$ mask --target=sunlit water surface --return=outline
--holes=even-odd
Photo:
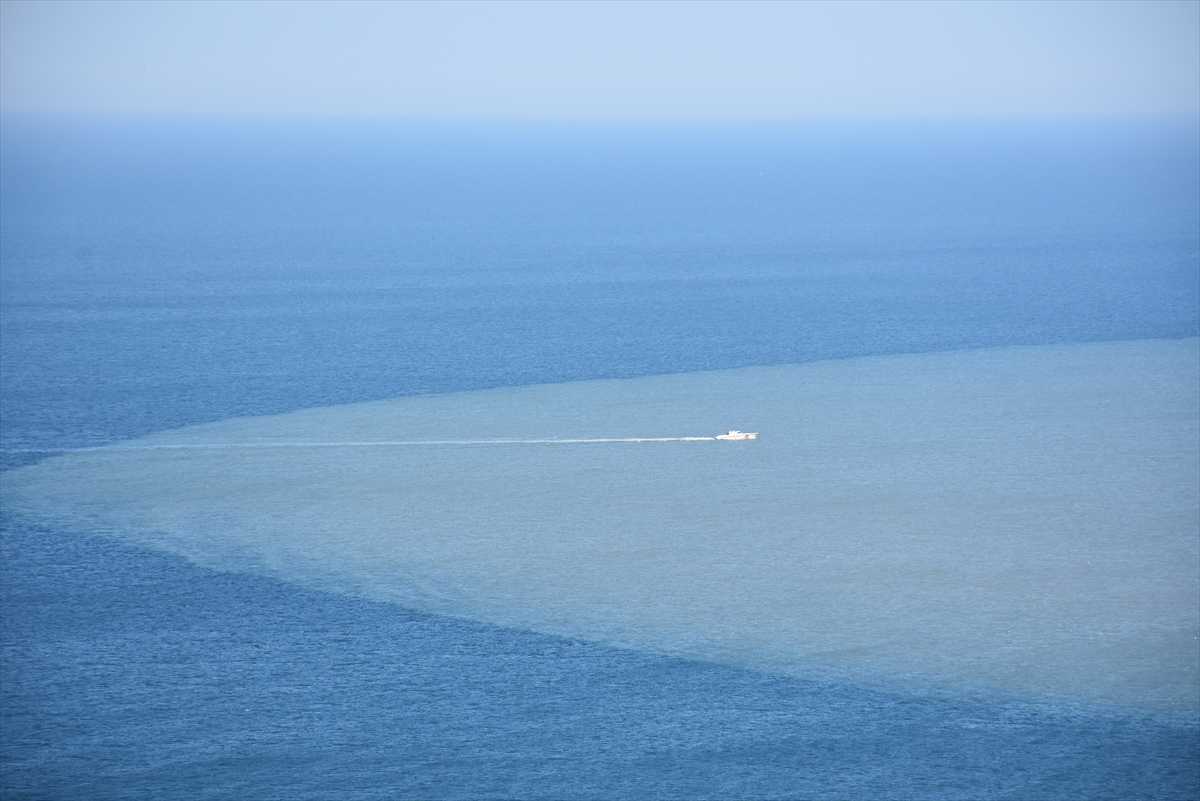
[[[2,799],[963,799],[1194,799],[1200,796],[1200,719],[1196,699],[1196,337],[1200,330],[1200,139],[1194,118],[722,123],[587,123],[81,118],[5,114],[0,130],[0,768]],[[758,441],[605,441],[708,437],[732,427],[761,432]]]
[[[1197,339],[1006,348],[888,357],[471,392],[330,407],[179,429],[96,450],[69,453],[3,475],[9,509],[58,526],[106,530],[222,570],[262,572],[307,585],[401,603],[410,608],[597,642],[790,674],[913,689],[1067,699],[1183,713],[1198,709],[1198,364]],[[761,433],[754,442],[636,440],[713,435],[731,424]]]

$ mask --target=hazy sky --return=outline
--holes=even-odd
[[[778,117],[848,115],[1200,112],[1200,2],[1189,0],[1119,2],[603,2],[136,2],[5,0],[0,5],[0,106],[7,109],[167,112],[258,112],[460,116],[649,117]]]

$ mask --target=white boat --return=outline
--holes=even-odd
[[[721,440],[749,440],[756,439],[759,433],[755,432],[751,433],[744,432],[734,429],[733,429],[724,434],[717,435],[714,439]]]

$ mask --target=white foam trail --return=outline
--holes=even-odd
[[[190,450],[275,448],[399,447],[406,446],[541,444],[573,444],[715,441],[717,437],[642,437],[638,438],[562,438],[540,439],[466,439],[323,442],[209,443],[168,444],[148,445],[110,445],[71,449],[34,448],[30,449],[6,449],[5,453],[73,453],[119,451]]]

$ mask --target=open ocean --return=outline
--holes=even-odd
[[[0,799],[1198,799],[1200,788],[1200,126],[1189,118],[767,123],[503,123],[5,116],[0,134],[0,441],[3,530],[0,540]],[[702,440],[732,427],[761,433],[753,443]]]

